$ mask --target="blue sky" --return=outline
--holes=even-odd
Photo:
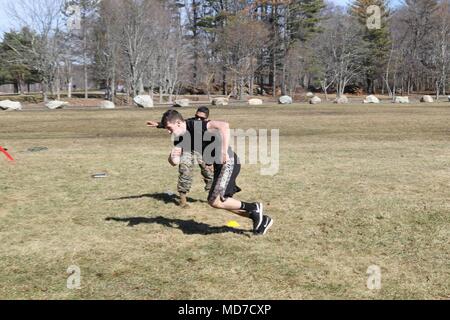
[[[11,0],[0,0],[0,33],[2,33],[8,30],[9,25],[11,24],[11,20],[8,16],[6,12],[6,8],[8,4]]]

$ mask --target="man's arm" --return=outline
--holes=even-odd
[[[171,165],[174,166],[175,166],[179,165],[181,160],[182,148],[176,147],[174,148],[173,148],[170,155],[168,160]]]
[[[162,127],[160,122],[154,121],[147,121],[147,123],[146,123],[148,127],[161,129],[164,127]]]
[[[228,153],[230,134],[230,130],[229,123],[222,121],[209,121],[207,124],[207,129],[210,130],[217,130],[220,132],[222,144],[222,163],[225,163],[229,161]]]

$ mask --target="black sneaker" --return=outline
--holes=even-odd
[[[256,234],[259,235],[265,235],[270,228],[272,227],[274,220],[271,218],[267,216],[264,216],[263,221],[260,227],[257,229]]]
[[[253,230],[256,234],[257,231],[260,227],[263,221],[263,216],[264,218],[263,211],[263,204],[261,203],[255,203],[257,209],[252,212],[251,213],[251,218],[253,221]]]

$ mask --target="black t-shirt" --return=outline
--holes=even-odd
[[[174,141],[174,147],[180,147],[186,151],[195,151],[203,154],[203,151],[209,143],[213,142],[215,140],[209,141],[203,141],[203,137],[207,131],[207,124],[209,120],[206,121],[198,120],[194,118],[186,119],[186,124],[187,132],[182,136],[176,137]],[[201,146],[198,141],[202,142]],[[195,138],[197,142],[197,146],[195,142]]]
[[[209,132],[207,127],[209,121],[196,120],[195,118],[186,119],[186,133],[182,136],[174,139],[174,146],[182,148],[184,152],[190,152],[194,151],[202,154],[204,161],[209,164],[215,163],[219,163],[222,159],[215,159],[216,153],[220,158],[222,145],[222,139],[219,132]],[[231,156],[235,156],[230,146],[228,152]]]

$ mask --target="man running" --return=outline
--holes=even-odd
[[[205,191],[210,191],[213,180],[213,168],[212,164],[207,164],[203,159],[201,154],[192,150],[191,152],[183,152],[179,164],[179,173],[177,189],[180,197],[180,201],[179,205],[183,208],[187,209],[189,206],[187,202],[187,196],[191,189],[193,181],[193,173],[195,164],[199,165],[205,185]],[[200,107],[196,112],[195,117],[189,120],[208,121],[210,110],[206,107]],[[161,123],[154,121],[148,121],[147,124],[149,127],[164,128]]]
[[[273,219],[263,213],[263,203],[246,203],[233,198],[234,194],[239,190],[236,185],[236,179],[239,174],[241,166],[238,158],[229,145],[230,134],[229,123],[220,121],[210,121],[206,122],[193,119],[184,120],[181,114],[175,110],[169,110],[162,116],[161,125],[177,138],[182,138],[182,140],[172,151],[168,161],[174,166],[180,163],[182,153],[188,150],[200,152],[207,163],[214,162],[214,180],[208,198],[208,203],[213,207],[219,209],[223,209],[253,220],[253,232],[257,235],[264,235],[270,229],[273,224]],[[212,141],[212,136],[216,133],[214,141]]]

